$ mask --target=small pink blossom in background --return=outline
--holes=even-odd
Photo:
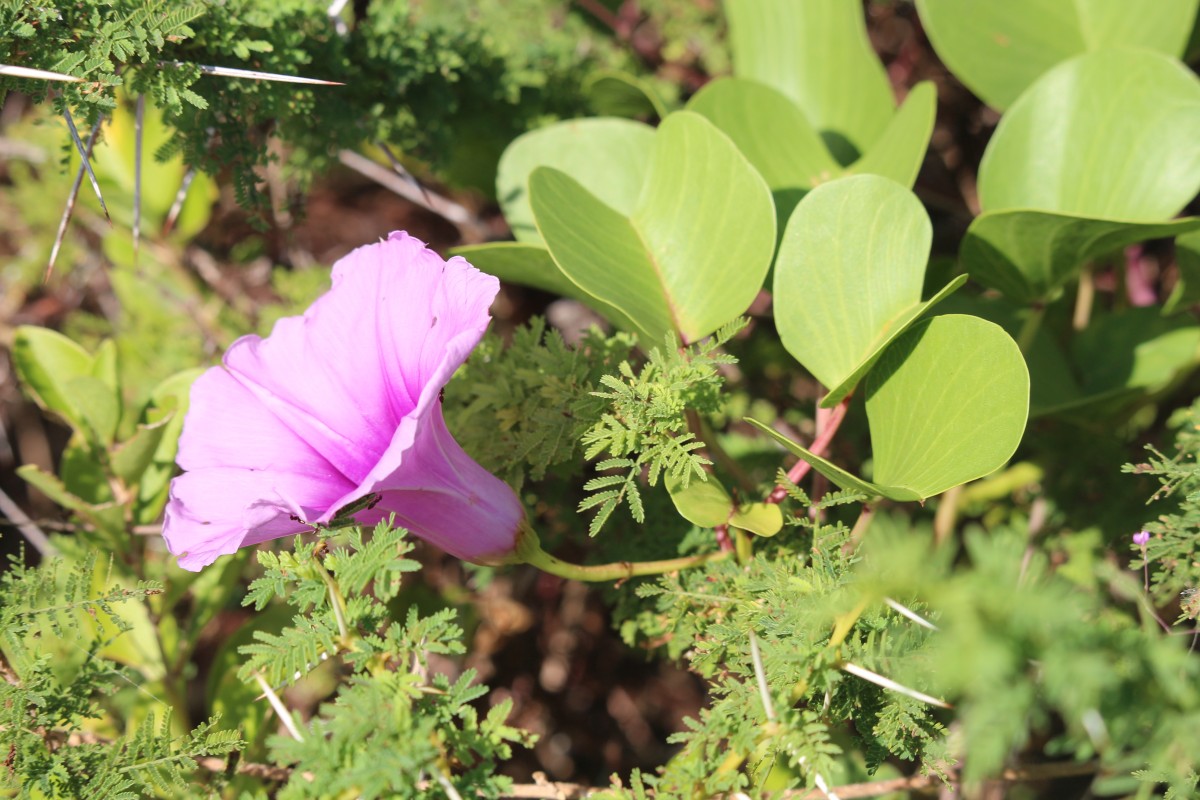
[[[439,392],[477,344],[490,321],[488,310],[499,283],[458,257],[445,261],[407,233],[395,232],[384,242],[359,248],[334,265],[331,289],[300,316],[281,319],[267,338],[244,336],[229,348],[220,367],[209,369],[194,384],[179,446],[178,463],[185,472],[172,481],[162,534],[184,569],[196,570],[239,548],[310,530],[306,523],[329,523],[339,509],[378,493],[375,507],[355,513],[355,519],[367,525],[394,513],[397,524],[455,556],[474,561],[499,560],[512,552],[525,513],[511,488],[469,458],[445,427]]]
[[[1150,533],[1143,530],[1133,535],[1132,539],[1134,544],[1143,547],[1147,544],[1150,538]]]

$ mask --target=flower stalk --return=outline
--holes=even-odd
[[[580,565],[563,561],[545,552],[536,533],[527,523],[523,523],[519,533],[515,551],[508,563],[525,563],[562,578],[587,582],[623,581],[634,577],[664,574],[727,559],[733,554],[729,551],[720,551],[694,556],[663,560],[636,562],[625,561],[596,565]]]

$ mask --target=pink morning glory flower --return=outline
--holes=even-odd
[[[458,257],[445,261],[418,240],[398,231],[383,242],[357,249],[334,265],[331,289],[300,316],[281,319],[268,337],[244,336],[229,348],[220,367],[209,369],[195,382],[179,445],[178,463],[185,472],[173,480],[162,531],[168,547],[185,569],[196,570],[242,547],[310,530],[309,524],[327,523],[350,505],[356,520],[367,525],[394,513],[397,524],[457,557],[479,562],[501,561],[513,553],[525,513],[511,488],[470,459],[447,430],[441,410],[440,391],[480,340],[490,320],[488,309],[499,283]]]

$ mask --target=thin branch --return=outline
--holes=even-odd
[[[1017,341],[1020,351],[1024,355],[1029,353],[1046,313],[1046,307],[1044,303],[1035,303],[1029,310],[1018,334]]]
[[[758,640],[755,632],[752,628],[749,633],[752,662],[761,699],[769,726],[774,728],[777,718],[767,681]],[[822,774],[814,771],[813,776],[814,782],[826,800],[840,800],[839,796],[829,787]],[[805,758],[801,757],[799,761],[800,766],[805,766]]]
[[[141,203],[141,198],[143,179],[143,154],[144,134],[145,94],[139,94],[136,104],[135,119],[135,179],[133,197],[133,225],[132,230],[134,263],[137,263],[140,243]]]
[[[432,207],[433,202],[430,193],[426,187],[406,168],[385,142],[379,141],[377,145],[388,159],[393,170],[402,177],[409,181],[412,185],[421,191],[427,209]]]
[[[338,154],[339,161],[347,167],[372,180],[405,199],[442,217],[457,227],[464,241],[479,242],[485,238],[483,227],[467,208],[449,199],[428,191],[423,187],[416,189],[406,180],[395,172],[354,151],[343,149]]]
[[[884,602],[892,609],[916,623],[928,629],[936,631],[939,630],[937,626],[912,610],[889,597],[885,597]]]
[[[1072,319],[1072,328],[1076,331],[1084,330],[1088,325],[1090,320],[1095,298],[1095,283],[1093,274],[1089,265],[1085,265],[1079,275],[1076,298]]]
[[[0,74],[13,77],[65,82],[82,82],[84,79],[62,73],[12,65],[0,65]]]
[[[239,761],[234,772],[240,775],[245,775],[259,779],[283,783],[288,781],[292,773],[292,769],[262,763]],[[224,773],[228,768],[227,762],[223,759],[216,757],[203,757],[195,760],[199,767],[215,773]]]
[[[160,62],[161,66],[185,67],[190,66],[196,66],[202,75],[211,76],[248,79],[300,84],[341,86],[346,84],[340,82],[252,70],[228,67],[201,65],[193,65],[175,61]]]
[[[19,140],[0,137],[0,159],[9,160],[19,159],[34,164],[43,164],[47,159],[47,155],[44,149],[33,144]]]
[[[0,511],[18,530],[25,538],[39,553],[43,557],[52,557],[58,554],[56,549],[49,541],[45,533],[28,517],[17,503],[6,493],[0,488]]]
[[[863,502],[860,512],[842,549],[843,554],[853,552],[861,543],[873,519],[876,504],[878,500]]]
[[[461,796],[446,776],[439,771],[435,772],[435,778],[445,791],[450,800],[462,800]]]
[[[842,670],[889,690],[905,695],[922,702],[941,708],[952,709],[952,705],[931,696],[905,686],[884,676],[850,662],[846,662],[841,665]]]
[[[694,409],[687,409],[685,415],[689,430],[698,440],[704,443],[706,450],[718,467],[735,480],[743,492],[749,493],[755,491],[756,484],[738,461],[731,456],[720,443],[716,432],[708,422]]]
[[[163,234],[164,236],[172,230],[181,212],[191,184],[195,177],[196,171],[194,167],[188,167],[183,176],[180,187],[177,192],[171,207],[169,210],[163,225]]]
[[[788,800],[821,800],[833,794],[843,800],[861,800],[899,792],[923,790],[947,785],[941,777],[930,775],[915,775],[906,777],[813,789],[788,790],[775,796]],[[1035,764],[1006,769],[988,779],[1010,783],[1047,781],[1091,775],[1100,772],[1100,763],[1092,762],[1058,762]],[[539,773],[534,773],[534,783],[515,784],[499,800],[580,800],[603,790],[578,783],[551,782]],[[239,762],[236,773],[283,783],[291,777],[292,769],[254,762]],[[47,731],[48,736],[59,735],[63,745],[72,746],[87,743],[107,743],[107,740],[88,734]],[[228,767],[226,760],[216,757],[197,758],[198,766],[213,773],[225,772]],[[951,776],[951,785],[957,785],[957,777]]]
[[[98,128],[93,128],[93,134],[89,136],[89,144],[85,146],[79,135],[69,108],[64,106],[63,111],[64,119],[66,120],[71,137],[82,159],[82,163],[105,216],[111,226],[111,218],[105,202],[97,179],[90,162],[90,156],[94,139],[94,133]]]
[[[616,14],[609,10],[603,3],[598,0],[575,0],[576,4],[581,8],[587,11],[603,24],[607,26],[620,37],[622,33],[619,19]]]
[[[87,162],[86,157],[76,175],[63,212],[43,278],[43,283],[49,280],[52,273],[71,218],[82,182]],[[90,154],[102,122],[102,118],[97,120],[90,133],[85,148]]]
[[[808,450],[815,455],[823,457],[837,432],[848,411],[849,397],[830,410],[827,416],[824,420],[824,424]],[[791,483],[796,484],[811,470],[811,464],[801,459],[788,471],[787,477]],[[775,486],[764,502],[779,503],[788,495],[785,485],[780,484]]]
[[[332,0],[327,9],[327,14],[334,24],[335,29],[339,36],[346,36],[349,32],[349,28],[345,21],[341,15],[349,0]]]
[[[767,720],[772,723],[776,721],[776,715],[767,682],[759,644],[755,633],[752,629],[748,632],[753,666],[762,703]]]
[[[304,740],[290,712],[276,693],[261,674],[256,672],[255,678],[268,701],[285,727],[293,738],[298,741],[303,742]]]

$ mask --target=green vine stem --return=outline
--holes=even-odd
[[[519,532],[514,556],[508,563],[523,563],[531,565],[545,572],[564,578],[588,582],[601,582],[625,580],[633,577],[664,574],[727,559],[733,554],[729,551],[719,551],[702,555],[655,561],[633,562],[626,561],[597,565],[579,565],[563,561],[545,552],[536,533],[526,522]]]
[[[1046,306],[1042,303],[1037,303],[1030,308],[1029,313],[1020,329],[1017,341],[1020,350],[1023,355],[1029,352],[1046,312]]]
[[[341,646],[344,650],[352,650],[356,637],[349,629],[347,623],[347,614],[346,601],[337,583],[329,572],[319,560],[314,559],[313,565],[328,589],[330,597],[330,602],[338,626]]]

